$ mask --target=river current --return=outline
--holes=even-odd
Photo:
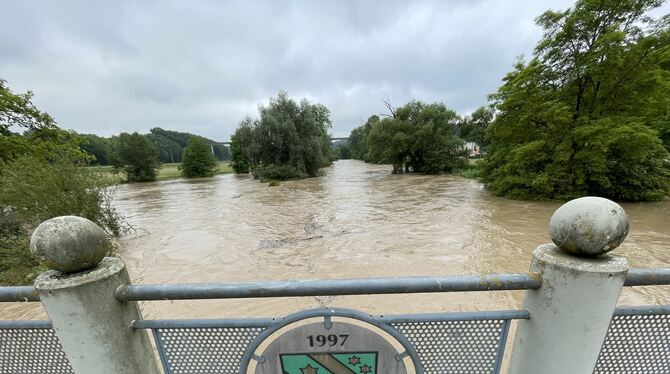
[[[323,177],[284,182],[278,187],[270,187],[250,177],[231,174],[196,180],[182,179],[151,183],[121,185],[117,189],[116,205],[136,231],[119,238],[119,255],[126,263],[134,283],[230,282],[264,280],[354,278],[400,276],[425,276],[514,272],[527,272],[533,250],[537,245],[550,242],[546,224],[559,203],[514,201],[492,196],[476,181],[449,175],[392,175],[390,166],[368,164],[352,160],[341,160],[325,170]],[[520,308],[523,291],[436,294],[318,297],[266,299],[144,302],[142,306],[144,318],[278,317],[302,309],[320,306],[348,307],[375,314],[506,309]],[[631,220],[631,233],[623,245],[613,252],[627,257],[633,267],[670,267],[670,200],[658,203],[622,204]],[[660,287],[642,287],[624,290],[619,302],[623,305],[670,303],[670,293]],[[0,308],[3,319],[45,318],[40,303],[3,303]]]

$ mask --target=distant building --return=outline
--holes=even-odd
[[[477,157],[481,156],[481,149],[479,145],[477,143],[473,142],[468,142],[466,143],[465,143],[464,147],[468,152],[469,157]]]

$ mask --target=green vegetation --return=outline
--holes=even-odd
[[[371,116],[364,125],[352,131],[350,138],[350,148],[353,157],[376,163],[389,163],[393,165],[393,173],[399,173],[412,171],[433,174],[443,172],[451,172],[465,162],[466,151],[463,146],[464,142],[455,135],[461,119],[454,111],[447,109],[442,103],[425,104],[418,101],[413,101],[401,107],[395,109],[388,105],[391,112],[391,116],[381,119],[377,116]]]
[[[217,161],[214,155],[210,151],[209,147],[204,139],[199,137],[191,137],[187,146],[184,151],[182,164],[180,165],[180,169],[183,176],[188,178],[199,177],[206,177],[214,175],[217,167]]]
[[[162,163],[178,163],[182,161],[183,153],[190,139],[197,136],[190,133],[171,131],[162,129],[157,127],[151,129],[149,133],[140,135],[146,139],[154,150],[158,159]],[[106,138],[91,134],[79,134],[82,141],[80,148],[95,157],[90,164],[97,165],[108,165],[113,164],[114,150],[119,140],[119,136],[114,136],[110,138]],[[212,140],[204,138],[208,149],[212,152],[217,160],[230,160],[230,152],[227,147]]]
[[[650,201],[663,199],[670,192],[670,156],[667,151],[670,125],[670,32],[667,20],[654,21],[644,15],[663,2],[655,0],[579,0],[572,9],[562,12],[547,11],[536,20],[544,30],[544,37],[538,44],[530,62],[519,61],[492,98],[498,114],[488,130],[489,150],[481,171],[482,180],[493,194],[522,199],[569,199],[586,195],[597,195],[625,201]]]
[[[86,169],[97,172],[110,184],[117,184],[126,182],[125,172],[112,166],[90,166]],[[183,177],[180,169],[181,163],[164,163],[166,164],[161,164],[155,180],[158,181],[174,179]],[[217,161],[217,166],[213,175],[233,173],[234,171],[229,161]]]
[[[32,257],[28,248],[30,233],[41,221],[61,215],[79,215],[92,220],[105,229],[111,235],[116,235],[123,227],[119,215],[111,204],[112,191],[107,188],[107,180],[96,173],[82,167],[89,160],[89,156],[80,150],[81,139],[77,134],[59,129],[49,115],[38,110],[31,102],[32,94],[28,93],[20,95],[11,92],[4,81],[0,81],[0,285],[29,284],[41,269],[36,259]],[[9,129],[19,129],[23,133],[15,133]]]
[[[329,137],[327,131],[331,125],[328,108],[320,104],[312,104],[303,99],[299,104],[288,97],[286,93],[281,92],[276,98],[271,98],[269,105],[259,107],[260,118],[255,120],[248,118],[242,121],[232,138],[232,167],[239,173],[252,172],[254,176],[262,181],[311,177],[319,175],[320,168],[329,165],[333,156]]]
[[[473,142],[477,144],[482,148],[486,148],[489,142],[486,131],[493,119],[494,115],[493,109],[489,107],[480,107],[474,111],[471,115],[464,117],[460,122],[458,127],[459,129],[459,136],[469,142]]]
[[[123,133],[119,135],[115,143],[111,160],[114,166],[125,171],[128,182],[142,182],[155,180],[157,175],[160,164],[155,150],[146,138],[136,132],[132,134]]]

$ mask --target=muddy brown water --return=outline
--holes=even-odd
[[[278,187],[271,188],[246,176],[224,175],[198,180],[179,180],[118,186],[116,205],[138,231],[120,238],[120,255],[125,261],[135,283],[231,282],[261,280],[350,278],[400,276],[437,276],[528,271],[532,249],[548,241],[547,224],[558,203],[512,201],[491,196],[475,181],[455,176],[391,175],[389,166],[369,165],[358,161],[342,160],[327,168],[323,177],[284,182]],[[521,307],[523,291],[434,294],[318,297],[267,299],[143,302],[141,307],[145,318],[188,318],[276,316],[311,307],[332,306],[353,308],[374,314],[506,309]],[[631,221],[631,234],[615,253],[628,257],[633,267],[670,267],[670,201],[658,203],[623,204]],[[619,304],[630,305],[670,303],[670,290],[666,287],[642,287],[624,290]],[[5,303],[0,306],[1,319],[45,318],[39,303]]]

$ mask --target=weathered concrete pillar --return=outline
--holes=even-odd
[[[64,216],[45,221],[36,229],[31,239],[31,250],[50,270],[40,275],[34,282],[42,303],[52,323],[55,332],[75,373],[80,374],[117,374],[140,373],[156,374],[160,373],[149,337],[145,331],[132,329],[130,321],[141,319],[137,302],[120,302],[114,297],[117,287],[131,283],[124,263],[119,258],[105,257],[110,245],[107,236],[101,228],[89,220],[73,216]]]
[[[628,270],[628,261],[623,257],[604,254],[618,246],[628,234],[629,224],[623,208],[613,202],[603,198],[588,197],[569,201],[556,211],[550,221],[550,232],[553,244],[541,245],[534,251],[530,271],[540,275],[542,283],[541,289],[527,292],[523,306],[530,311],[530,320],[520,320],[517,329],[508,374],[541,373],[545,374],[592,373],[594,368]]]

